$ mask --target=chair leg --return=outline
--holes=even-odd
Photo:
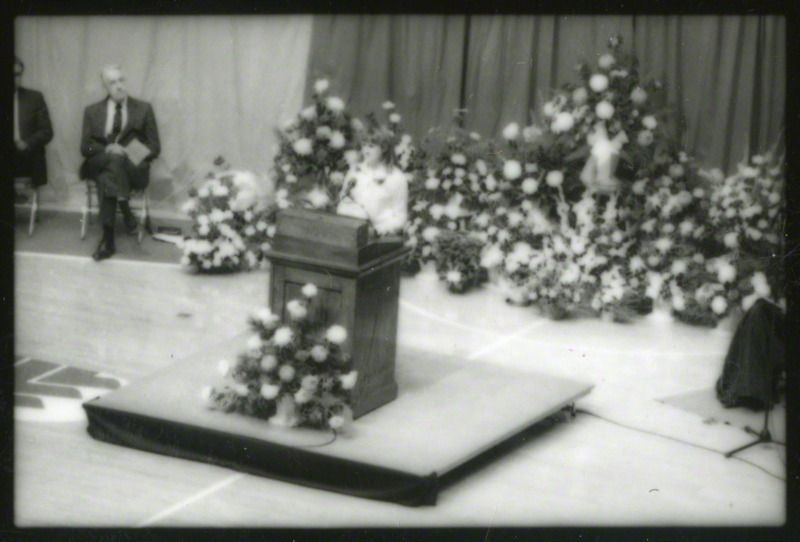
[[[35,228],[35,223],[37,218],[38,208],[38,187],[32,187],[33,194],[32,197],[31,209],[29,221],[28,235],[31,236],[33,235]]]
[[[88,227],[88,224],[91,223],[91,203],[92,199],[91,195],[92,189],[91,184],[91,180],[88,179],[84,181],[87,183],[86,191],[86,201],[84,205],[82,210],[81,223],[81,240],[85,240]]]
[[[142,214],[139,226],[138,236],[137,239],[138,243],[141,243],[143,239],[145,230],[149,228],[149,211],[148,192],[146,188],[143,193],[143,201]]]

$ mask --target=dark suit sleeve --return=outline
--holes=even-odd
[[[149,162],[156,159],[160,154],[161,148],[159,135],[155,115],[151,105],[147,103],[147,108],[145,114],[145,118],[143,130],[145,139],[144,143],[151,151],[150,155],[145,159]]]
[[[32,94],[35,107],[35,112],[36,128],[28,137],[23,140],[33,149],[42,148],[53,139],[53,131],[48,109],[42,94],[38,92]]]
[[[90,112],[92,107],[87,107],[84,112],[81,145],[81,152],[84,157],[88,158],[104,151],[106,145],[105,142],[97,138],[92,132],[91,117]]]

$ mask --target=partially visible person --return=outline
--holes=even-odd
[[[108,65],[101,70],[102,83],[108,95],[105,99],[87,107],[84,113],[81,146],[81,153],[86,158],[81,167],[81,177],[97,181],[100,203],[100,218],[103,229],[103,236],[92,257],[97,261],[109,258],[115,253],[114,231],[117,204],[121,211],[127,231],[132,234],[136,231],[137,224],[129,205],[131,190],[142,190],[148,186],[150,163],[160,154],[161,146],[154,111],[149,103],[128,96],[123,72],[118,65]]]
[[[337,209],[337,214],[369,220],[377,236],[389,236],[400,235],[407,220],[408,190],[408,182],[406,174],[395,164],[394,153],[394,141],[385,134],[374,132],[366,137],[362,144],[362,160],[351,167],[345,177],[341,199]]]
[[[23,87],[21,83],[25,67],[23,62],[19,58],[15,57],[14,69],[15,81],[14,104],[13,108],[14,116],[15,172],[15,177],[31,177],[34,189],[47,184],[47,173],[45,147],[53,138],[53,131],[47,106],[43,96],[41,92]],[[15,193],[15,200],[24,202],[24,197]]]

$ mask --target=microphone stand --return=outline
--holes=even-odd
[[[757,436],[756,440],[733,450],[725,454],[725,458],[730,458],[735,454],[756,445],[764,443],[773,443],[784,446],[786,445],[785,443],[773,440],[771,433],[769,430],[769,414],[773,407],[772,403],[769,403],[765,409],[764,425],[761,431],[759,432],[747,426],[744,428],[747,433]]]

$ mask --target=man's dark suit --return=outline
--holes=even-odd
[[[134,139],[138,140],[150,149],[150,154],[138,166],[134,166],[127,158],[106,154],[105,147],[112,142],[106,137],[107,103],[108,98],[86,107],[84,114],[81,147],[81,153],[86,159],[81,167],[81,177],[85,179],[90,178],[98,181],[108,196],[127,198],[131,189],[143,189],[149,184],[149,165],[159,154],[161,149],[159,135],[154,113],[150,103],[128,97],[127,98],[127,120],[116,141],[124,147]]]
[[[47,183],[47,172],[45,152],[45,145],[53,139],[53,132],[48,110],[43,96],[40,92],[22,87],[17,90],[19,131],[20,139],[30,147],[24,151],[16,150],[17,166],[16,176],[30,176],[35,187],[41,186]]]

